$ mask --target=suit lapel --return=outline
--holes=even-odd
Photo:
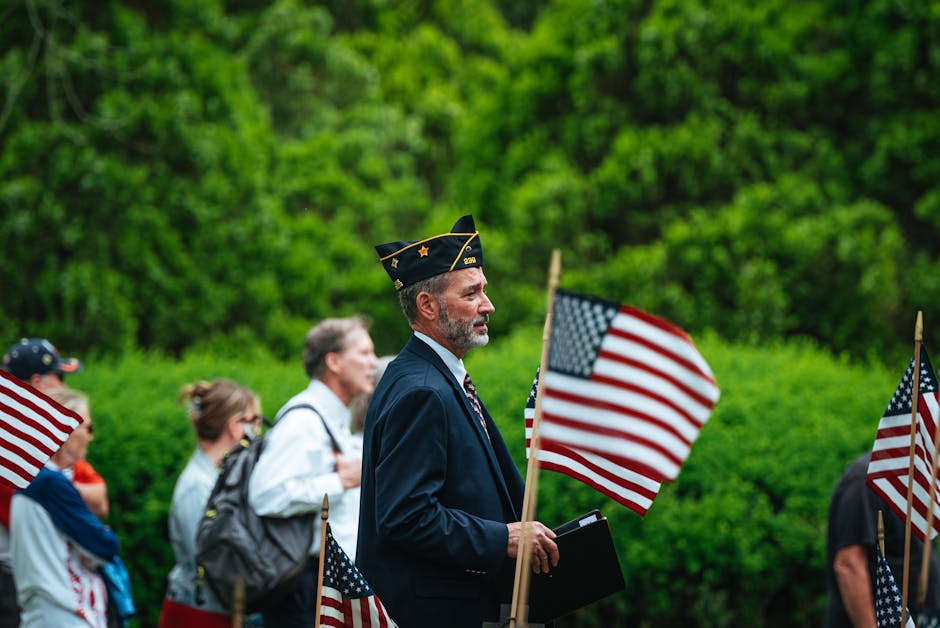
[[[495,451],[498,446],[505,450],[505,445],[502,441],[496,426],[481,400],[481,405],[491,437],[488,437],[481,424],[463,387],[457,383],[454,376],[434,350],[423,341],[413,335],[404,349],[412,351],[432,365],[452,389],[463,409],[463,419],[469,422],[475,433],[493,474],[498,481],[504,501],[518,517],[518,513],[508,487],[506,479]]]

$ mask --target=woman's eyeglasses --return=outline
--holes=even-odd
[[[262,422],[267,424],[268,420],[265,416],[258,414],[250,417],[244,417],[240,418],[238,422],[253,424],[257,425],[262,423]]]

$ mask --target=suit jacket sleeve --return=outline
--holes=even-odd
[[[433,387],[420,387],[404,393],[386,415],[381,436],[380,455],[376,461],[376,513],[378,534],[431,561],[484,570],[496,570],[505,559],[508,542],[508,529],[504,522],[471,514],[462,508],[460,496],[474,493],[491,494],[498,500],[496,489],[488,491],[485,483],[492,480],[489,469],[482,455],[476,468],[463,468],[455,481],[453,467],[448,467],[448,448],[480,447],[478,442],[452,442],[460,432],[452,429],[461,410],[444,391]]]

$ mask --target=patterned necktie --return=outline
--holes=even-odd
[[[466,395],[479,419],[488,439],[490,438],[482,410],[481,404],[477,395],[475,387],[472,382],[468,372],[465,376],[463,383]]]

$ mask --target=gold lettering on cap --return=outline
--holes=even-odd
[[[463,260],[464,265],[475,264],[477,261],[475,256],[471,256],[469,257],[465,257]]]

